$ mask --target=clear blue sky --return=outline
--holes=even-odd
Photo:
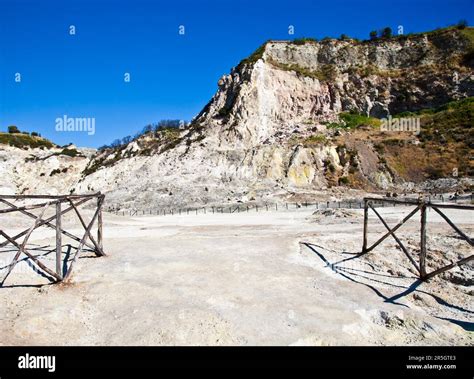
[[[6,130],[7,125],[17,125],[21,130],[36,131],[59,144],[74,143],[80,146],[97,146],[136,132],[149,123],[168,118],[191,120],[216,92],[218,79],[267,39],[285,39],[301,37],[337,37],[342,33],[365,40],[371,30],[389,26],[394,29],[403,24],[405,33],[429,30],[468,18],[474,14],[473,0],[421,0],[374,1],[370,0],[291,1],[225,0],[193,1],[181,0],[155,1],[133,0],[123,1],[101,0],[63,1],[41,0],[0,0],[0,130]],[[71,117],[96,117],[96,134],[92,136],[79,132],[55,132],[55,119],[64,115]],[[130,83],[124,83],[124,72],[132,74]],[[185,25],[185,36],[178,34],[178,25]],[[295,35],[288,36],[288,25],[294,25]],[[69,35],[69,25],[75,25],[76,35]],[[21,73],[21,83],[15,83],[15,73]]]

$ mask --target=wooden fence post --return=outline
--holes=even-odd
[[[363,244],[362,253],[366,253],[367,247],[368,220],[368,201],[366,200],[364,200],[364,221],[363,240]]]
[[[99,209],[98,216],[98,225],[97,236],[98,240],[97,242],[100,248],[103,249],[103,226],[102,211],[102,207],[104,199],[104,196],[100,196],[97,201],[97,205]]]
[[[62,274],[62,269],[61,265],[62,261],[62,242],[61,219],[61,201],[59,200],[56,204],[56,272],[58,276],[62,279],[63,275]]]
[[[421,234],[420,241],[420,255],[419,259],[420,259],[419,263],[420,267],[420,276],[423,280],[426,276],[426,230],[427,214],[426,209],[427,211],[427,207],[426,203],[424,203],[421,208],[421,231],[420,236]]]

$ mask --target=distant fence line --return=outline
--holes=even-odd
[[[221,214],[243,213],[286,210],[306,208],[312,208],[315,210],[338,209],[364,209],[364,199],[358,200],[333,201],[319,202],[313,202],[275,203],[259,205],[255,204],[246,204],[242,203],[230,205],[199,207],[189,207],[181,208],[165,207],[157,209],[147,208],[149,209],[109,210],[112,213],[123,216],[138,216],[155,215],[159,216],[176,215]],[[454,203],[469,201],[474,200],[474,195],[469,195],[453,197],[445,195],[436,195],[427,197],[427,201],[436,201]],[[382,200],[387,198],[380,198],[380,202],[373,202],[373,207],[392,207],[397,204],[388,204]],[[412,198],[404,198],[406,199],[417,200]]]

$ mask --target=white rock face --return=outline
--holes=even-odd
[[[255,199],[270,198],[283,187],[287,188],[312,187],[320,188],[326,185],[324,177],[316,167],[321,167],[323,158],[338,159],[333,147],[319,150],[297,147],[294,151],[276,146],[263,146],[259,148],[226,150],[214,144],[212,149],[206,150],[199,146],[191,148],[185,155],[178,148],[166,153],[149,157],[136,157],[122,160],[110,167],[100,169],[79,182],[75,188],[76,193],[99,190],[108,193],[109,203],[119,208],[118,203],[124,203],[120,208],[164,205],[169,206],[199,205]]]
[[[81,176],[82,172],[95,152],[95,149],[77,149],[85,156],[81,157],[72,157],[61,154],[62,148],[42,149],[37,148],[24,150],[6,145],[0,144],[0,194],[68,194],[77,184]]]

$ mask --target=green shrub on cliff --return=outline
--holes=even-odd
[[[376,127],[380,126],[381,122],[379,119],[355,113],[343,112],[339,114],[341,122],[337,123],[331,123],[326,127],[333,128],[354,129],[361,126],[365,126]]]
[[[4,144],[12,146],[19,148],[51,148],[55,146],[53,143],[48,140],[41,137],[33,136],[27,134],[12,132],[14,133],[6,133],[0,132],[0,144]]]

